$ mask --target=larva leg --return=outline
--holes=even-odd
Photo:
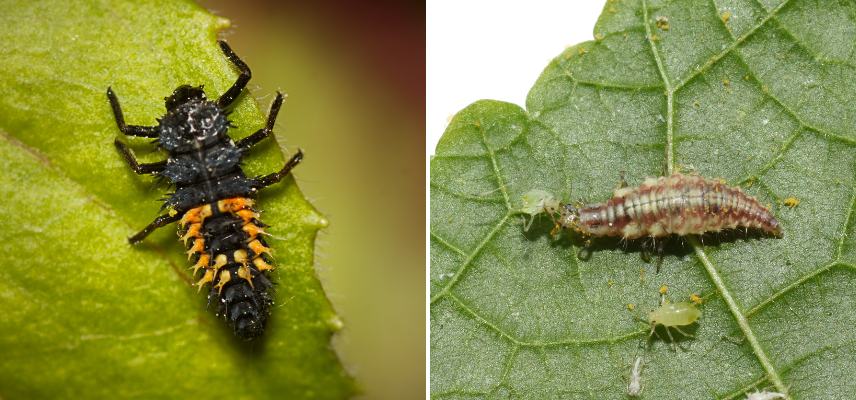
[[[279,92],[277,92],[277,96],[271,106],[265,128],[261,129],[237,142],[235,145],[243,150],[247,150],[254,145],[271,135],[279,111],[283,101],[283,95]]]
[[[592,244],[590,239],[587,239],[584,244],[582,248],[578,251],[577,255],[578,259],[585,261],[589,259],[590,259],[591,255],[592,255],[591,244]]]
[[[142,230],[133,236],[128,239],[129,243],[134,244],[141,241],[153,231],[156,229],[177,221],[182,218],[182,214],[177,214],[173,216],[168,215],[164,215],[160,216]]]
[[[239,76],[231,87],[218,99],[217,103],[220,108],[227,108],[238,97],[251,78],[251,70],[233,51],[225,41],[219,39],[218,43],[220,46],[222,51],[229,60],[239,71]]]
[[[261,189],[276,183],[289,174],[292,169],[299,164],[303,157],[302,151],[298,149],[298,152],[294,155],[291,158],[282,169],[278,172],[257,178],[254,185],[256,189]]]
[[[167,164],[167,161],[163,161],[152,163],[139,163],[131,151],[126,144],[116,139],[114,143],[116,147],[122,154],[128,164],[136,174],[154,174],[163,171]]]
[[[650,264],[652,260],[650,254],[643,244],[643,247],[640,252],[640,256],[644,263]]]
[[[656,273],[659,273],[661,267],[663,262],[664,256],[664,248],[665,240],[661,240],[660,242],[655,242],[655,245],[657,254]]]
[[[159,131],[157,126],[126,125],[121,107],[115,94],[109,86],[106,94],[109,99],[116,123],[118,127],[125,135],[143,137],[154,138],[158,137]]]

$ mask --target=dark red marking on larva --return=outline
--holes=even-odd
[[[675,173],[668,177],[650,178],[637,188],[624,188],[616,189],[612,198],[603,203],[588,204],[579,208],[566,204],[560,206],[558,223],[564,227],[574,229],[589,236],[618,236],[628,239],[647,237],[665,237],[673,234],[679,236],[719,231],[741,227],[759,230],[774,236],[781,237],[783,233],[781,226],[769,210],[752,197],[742,192],[741,188],[727,186],[721,180],[706,179],[700,176]]]

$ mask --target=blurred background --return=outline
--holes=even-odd
[[[316,270],[330,299],[346,325],[333,342],[348,370],[356,377],[366,399],[393,399],[420,398],[425,396],[425,136],[425,2],[374,1],[370,2],[326,1],[304,2],[218,0],[198,2],[215,14],[230,19],[233,26],[221,34],[253,70],[250,89],[265,114],[277,89],[288,94],[274,130],[280,144],[292,152],[300,146],[307,156],[294,174],[303,193],[328,219],[331,225],[320,232],[316,248]]]

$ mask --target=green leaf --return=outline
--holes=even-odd
[[[238,341],[223,321],[216,318],[194,286],[182,245],[176,239],[174,228],[161,229],[136,247],[125,240],[159,215],[160,199],[168,188],[131,172],[111,143],[119,134],[104,92],[110,85],[117,92],[129,124],[152,125],[164,112],[163,98],[180,84],[203,84],[210,97],[221,94],[232,84],[238,75],[215,43],[217,32],[229,24],[189,1],[83,1],[72,4],[58,1],[4,1],[0,18],[0,94],[0,193],[4,203],[0,210],[0,307],[4,311],[0,323],[0,398],[342,398],[354,393],[354,386],[328,342],[341,323],[325,296],[313,270],[314,237],[327,221],[306,201],[292,179],[263,192],[259,202],[269,229],[276,258],[276,302],[264,340],[249,344]],[[261,111],[250,95],[240,97],[231,118],[238,127],[230,133],[238,139],[264,125],[268,105]],[[267,141],[245,162],[248,175],[268,173],[283,167],[283,156],[274,141]],[[163,158],[146,139],[127,139],[143,161],[150,162]]]
[[[595,40],[567,49],[547,66],[528,96],[526,108],[494,101],[478,101],[455,115],[431,160],[431,394],[438,399],[489,398],[625,398],[631,365],[638,354],[644,357],[643,399],[743,398],[754,387],[790,393],[793,399],[850,398],[855,396],[856,337],[851,328],[856,322],[856,226],[856,115],[851,104],[856,100],[855,7],[849,2],[751,0],[663,1],[608,1],[595,28]],[[582,239],[550,239],[551,221],[543,216],[525,233],[522,195],[532,189],[548,190],[564,201],[609,199],[624,170],[630,184],[692,166],[702,176],[723,178],[769,204],[786,231],[783,239],[748,236],[702,244],[696,238],[676,242],[666,253],[659,273],[640,258],[638,245],[625,248],[616,241],[595,239],[590,258],[578,259]],[[668,285],[668,299],[685,302],[693,292],[705,298],[694,337],[680,341],[683,351],[658,338],[644,350],[648,327],[636,320],[658,304],[658,287]],[[801,201],[795,208],[782,205],[789,196]]]

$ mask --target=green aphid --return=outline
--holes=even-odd
[[[542,213],[548,213],[548,215],[554,213],[558,210],[560,203],[552,194],[546,191],[538,189],[532,189],[524,194],[522,197],[522,206],[520,209],[521,212],[529,215],[530,217],[529,221],[525,224],[524,229],[527,232],[536,216]]]
[[[674,347],[675,341],[670,330],[674,329],[683,335],[689,337],[695,337],[679,328],[688,326],[698,321],[701,315],[701,311],[692,303],[688,302],[681,302],[677,303],[664,303],[648,314],[648,322],[652,328],[649,337],[654,334],[657,325],[662,325],[665,329]]]

